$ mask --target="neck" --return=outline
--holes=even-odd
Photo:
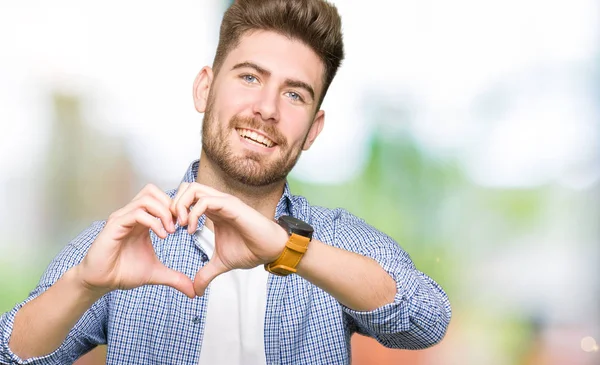
[[[274,218],[277,205],[283,193],[285,185],[285,181],[278,182],[267,186],[258,187],[245,185],[226,176],[221,169],[217,166],[205,155],[204,151],[202,151],[196,181],[197,183],[209,186],[222,192],[228,194],[235,196],[241,200],[246,204],[270,219]]]

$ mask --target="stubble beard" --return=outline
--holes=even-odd
[[[205,154],[226,176],[244,185],[255,187],[263,187],[283,181],[298,161],[301,153],[301,145],[295,148],[288,148],[288,144],[285,138],[274,125],[261,122],[253,118],[242,117],[237,115],[231,118],[227,128],[220,129],[218,121],[214,120],[212,111],[214,102],[210,96],[203,120],[202,133],[202,147]],[[273,161],[266,161],[266,156],[256,152],[247,150],[243,152],[243,156],[233,154],[228,137],[231,132],[235,133],[235,127],[259,130],[270,136],[277,144],[276,148],[283,152],[283,156]]]

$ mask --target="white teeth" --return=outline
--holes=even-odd
[[[249,142],[259,146],[264,147],[264,145],[253,140],[249,139],[246,140],[249,141]]]
[[[256,133],[256,132],[244,129],[237,129],[238,133],[243,137],[253,142],[255,142],[259,145],[270,147],[274,146],[274,142],[267,138],[263,136]]]

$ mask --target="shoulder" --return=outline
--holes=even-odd
[[[48,287],[61,277],[67,270],[81,262],[87,253],[90,247],[104,227],[106,223],[105,221],[95,221],[68,243],[50,263],[40,281],[40,287]]]
[[[354,214],[343,208],[328,208],[309,204],[305,197],[298,196],[292,196],[294,207],[298,207],[299,219],[305,219],[315,230],[314,237],[319,240],[328,244],[348,250],[360,253],[366,253],[375,245],[385,245],[398,246],[396,242],[389,236],[368,223],[362,218]]]
[[[70,241],[63,251],[63,253],[68,253],[73,251],[85,254],[91,245],[106,225],[106,220],[96,221],[92,222],[89,226],[78,234],[75,238]]]

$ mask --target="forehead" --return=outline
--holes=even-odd
[[[312,49],[300,41],[272,32],[263,30],[248,32],[242,36],[237,46],[229,52],[223,64],[224,71],[229,71],[235,65],[242,62],[253,62],[270,71],[274,78],[289,79],[296,79],[312,85],[316,93],[320,95],[324,70],[323,62]]]

